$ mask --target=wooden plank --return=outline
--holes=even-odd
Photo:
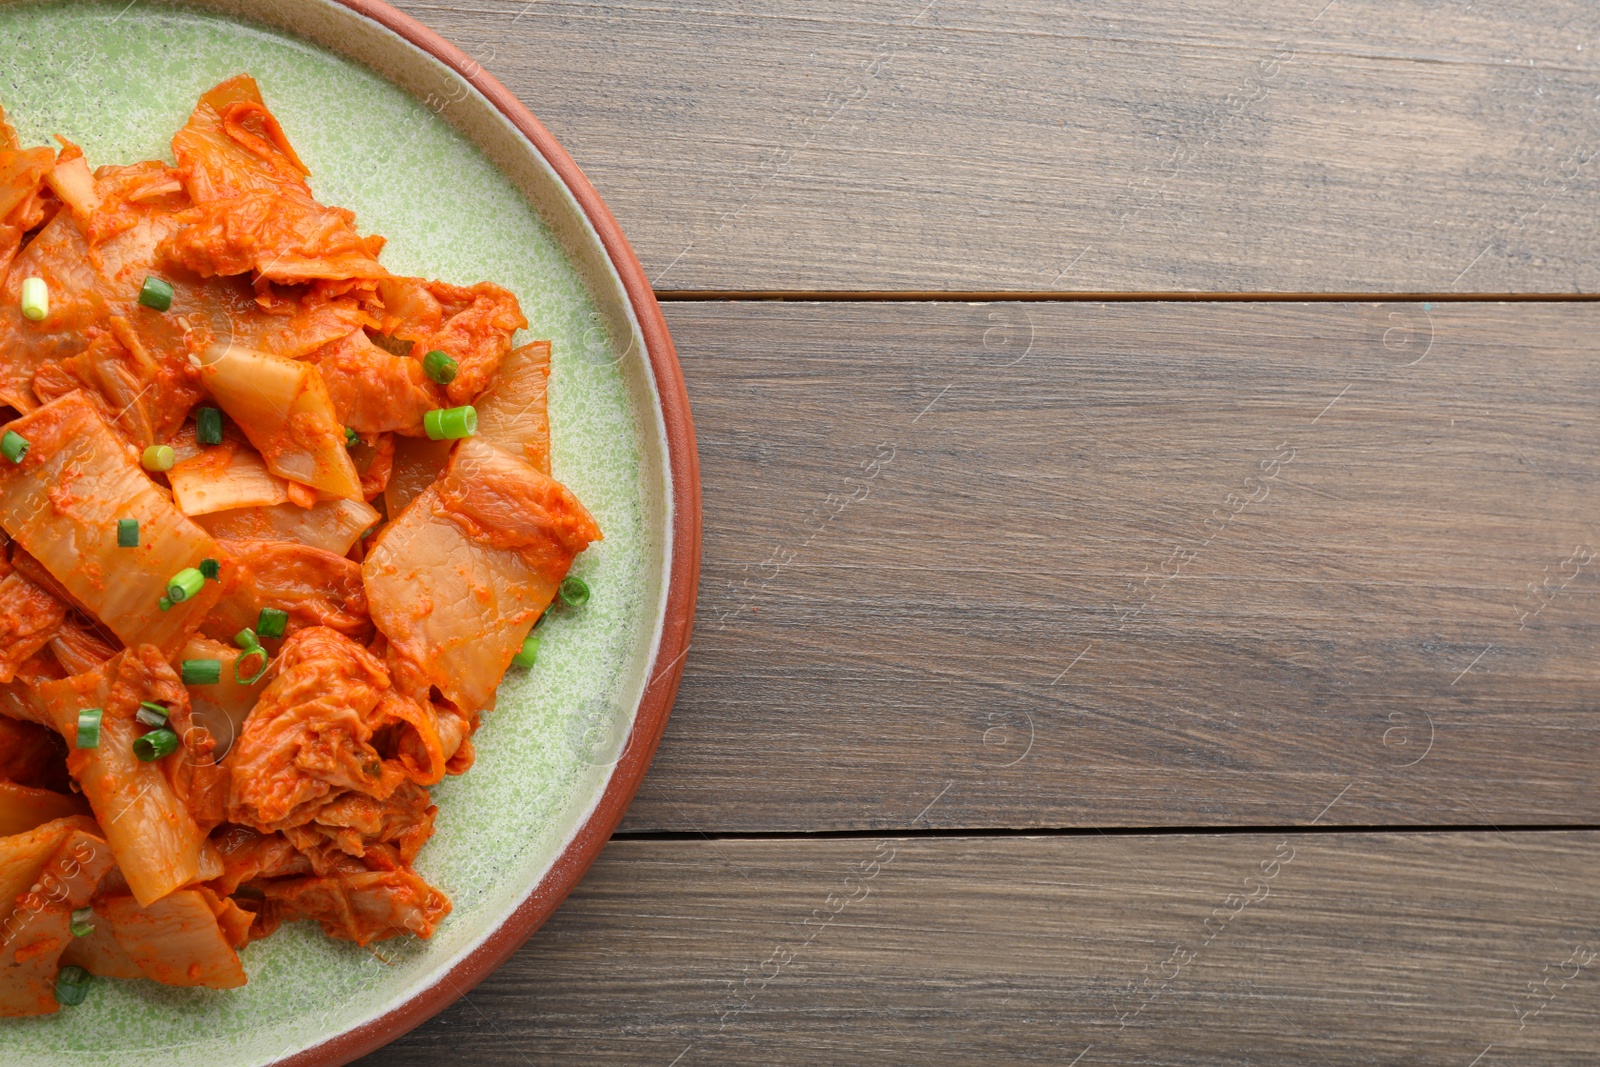
[[[899,827],[1270,826],[1321,820],[1324,825],[1600,823],[1593,769],[1600,764],[1600,498],[1600,377],[1593,372],[1596,305],[1128,303],[1027,305],[724,303],[668,307],[694,403],[705,491],[705,562],[694,643],[664,744],[625,825],[633,829],[773,831]]]
[[[1507,1065],[1592,1063],[1600,998],[1600,936],[1595,933],[1595,833],[1332,834],[778,841],[616,841],[547,927],[497,973],[438,1018],[362,1063],[389,1066],[607,1064],[695,1067],[711,1064],[1165,1064],[1270,1063]]]
[[[1179,0],[1062,5],[1045,0],[910,0],[866,6],[852,1],[607,3],[510,0],[400,0],[400,6],[452,39],[516,92],[554,131],[606,196],[658,287],[669,289],[1393,292],[1597,291],[1600,271],[1588,238],[1600,206],[1600,8],[1577,0],[1413,6],[1314,0],[1201,3]]]

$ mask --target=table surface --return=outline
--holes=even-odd
[[[620,832],[560,912],[507,965],[449,1009],[364,1065],[836,1064],[1592,1063],[1599,1022],[1600,670],[1600,377],[1593,369],[1600,263],[1591,246],[1600,203],[1600,8],[1584,2],[1169,0],[1071,6],[1044,0],[401,1],[484,65],[550,126],[615,211],[663,300],[693,401],[705,488],[705,563],[687,672],[660,752]]]

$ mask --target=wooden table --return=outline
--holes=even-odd
[[[705,479],[705,568],[688,670],[664,744],[622,831],[563,909],[508,965],[441,1016],[363,1063],[378,1065],[1044,1064],[1595,1063],[1600,1020],[1600,663],[1600,265],[1600,8],[1586,3],[1150,0],[1102,5],[1013,0],[594,2],[405,0],[401,5],[473,54],[548,123],[609,200],[662,296],[690,387]]]

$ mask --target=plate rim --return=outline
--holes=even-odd
[[[477,90],[534,147],[566,187],[598,237],[637,322],[657,393],[671,488],[671,546],[664,614],[649,677],[637,707],[629,738],[598,801],[537,884],[510,915],[449,968],[386,1012],[277,1061],[279,1067],[340,1067],[387,1044],[443,1011],[500,966],[544,924],[593,865],[635,796],[662,736],[681,677],[692,630],[701,559],[701,490],[696,443],[686,386],[660,305],[638,259],[597,190],[559,142],[514,94],[442,35],[382,0],[331,0],[336,4],[379,24],[438,61]]]

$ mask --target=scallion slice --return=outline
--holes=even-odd
[[[443,351],[435,350],[427,353],[423,360],[424,371],[431,380],[442,385],[448,384],[456,378],[459,368],[458,363]]]
[[[30,446],[30,442],[19,434],[14,431],[7,430],[0,438],[0,454],[12,462],[20,464],[25,456]]]
[[[349,427],[345,427],[344,430],[346,447],[351,448],[361,443],[359,435],[354,430]]]
[[[161,728],[142,735],[133,741],[132,748],[134,754],[141,762],[151,762],[169,755],[178,748],[179,740],[177,734],[169,729]]]
[[[234,674],[237,682],[244,685],[252,685],[259,681],[266,672],[270,664],[268,653],[257,644],[243,653],[235,662]],[[259,667],[251,671],[247,671],[245,664],[253,658],[259,658]]]
[[[269,607],[263,607],[259,613],[256,631],[259,637],[270,638],[280,638],[285,634],[288,617],[288,613],[280,609]]]
[[[159,608],[162,612],[166,612],[170,610],[172,606],[172,600],[167,596],[164,595],[160,597],[158,604]]]
[[[164,472],[170,470],[176,462],[175,450],[166,445],[152,445],[145,449],[141,458],[141,465],[148,471]]]
[[[203,685],[218,684],[221,676],[221,661],[214,659],[203,659],[199,660],[182,660],[180,668],[182,680],[185,685]]]
[[[213,558],[203,558],[198,568],[203,578],[210,580],[218,580],[220,577],[220,562]]]
[[[477,428],[477,415],[474,407],[470,405],[446,409],[437,409],[426,412],[424,416],[424,427],[428,437],[434,441],[459,439],[474,436]]]
[[[539,644],[539,638],[530,633],[525,639],[519,652],[512,657],[512,664],[523,669],[534,667],[536,660],[537,651]]]
[[[139,523],[137,519],[119,519],[117,523],[117,543],[119,548],[135,548],[139,546]]]
[[[196,410],[196,422],[197,426],[196,437],[198,443],[204,445],[217,445],[222,443],[222,414],[219,409],[210,407],[202,407]]]
[[[559,595],[561,600],[570,607],[580,607],[587,603],[591,595],[591,589],[583,579],[575,577],[568,577],[562,581],[559,587]]]
[[[75,747],[79,749],[95,749],[99,748],[103,709],[99,708],[88,708],[80,711],[77,724]]]
[[[55,996],[58,1004],[66,1006],[76,1006],[82,1004],[86,998],[92,979],[89,973],[82,967],[70,965],[61,968],[55,980]]]
[[[41,321],[49,314],[49,292],[47,284],[42,277],[29,277],[24,279],[21,288],[21,310],[24,317],[33,322]]]
[[[139,723],[148,727],[157,728],[167,726],[170,713],[165,706],[154,702],[142,701],[135,717]]]
[[[166,595],[173,604],[181,603],[198,594],[204,586],[205,577],[199,569],[191,567],[178,572],[169,582]]]
[[[94,910],[90,907],[76,908],[72,913],[70,926],[71,932],[75,938],[85,937],[95,929],[94,918]]]
[[[138,298],[139,304],[164,313],[170,309],[174,294],[172,284],[154,276],[147,276],[144,280]]]

